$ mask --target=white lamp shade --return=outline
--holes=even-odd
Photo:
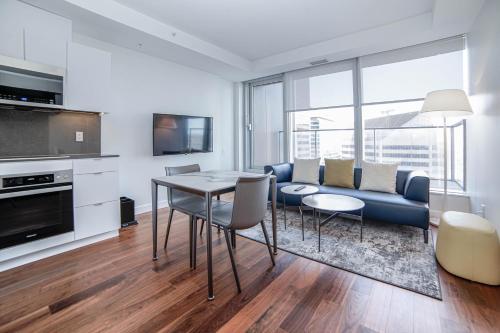
[[[467,96],[463,90],[457,89],[447,89],[445,90],[441,90],[433,91],[428,93],[422,107],[421,112],[432,112],[433,114],[445,117],[462,116],[471,115],[473,111]]]

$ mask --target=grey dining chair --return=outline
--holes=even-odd
[[[260,223],[273,266],[275,263],[267,231],[264,222],[267,210],[270,177],[267,173],[266,175],[253,177],[240,177],[237,182],[235,190],[234,201],[225,205],[221,205],[212,209],[212,223],[222,229],[224,233],[238,292],[241,292],[241,287],[230,239],[230,232],[251,228]],[[199,218],[206,220],[206,210],[196,215]]]
[[[177,211],[181,212],[189,216],[189,229],[190,251],[190,267],[193,267],[193,256],[192,252],[195,247],[193,237],[193,233],[196,234],[196,228],[195,218],[196,220],[195,214],[205,209],[205,201],[203,197],[180,190],[167,188],[169,211],[169,216],[165,238],[164,249],[166,249],[170,232],[174,212]],[[171,176],[195,172],[199,172],[201,167],[197,164],[172,167],[165,167],[166,175]],[[214,202],[214,206],[216,207],[223,203],[219,200]]]

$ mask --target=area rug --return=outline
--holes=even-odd
[[[304,215],[305,229],[305,240],[302,242],[301,221],[300,214],[294,210],[287,211],[287,227],[285,231],[282,210],[278,210],[278,245],[279,249],[332,266],[441,300],[441,291],[431,234],[428,245],[424,243],[422,230],[417,228],[365,220],[363,228],[363,242],[360,242],[360,221],[339,217],[321,227],[321,252],[318,252],[318,232],[313,227],[311,214],[306,211]],[[242,236],[261,242],[265,242],[261,228],[258,224],[256,227],[238,232]],[[271,214],[269,210],[265,222],[271,239]]]

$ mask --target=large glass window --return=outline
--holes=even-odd
[[[275,112],[268,107],[258,107],[259,101],[269,106],[268,86],[260,94],[255,87],[253,98],[253,165],[263,165],[277,160],[275,156],[293,162],[294,158],[321,158],[323,163],[325,158],[355,158],[359,166],[362,160],[386,163],[400,163],[400,169],[412,170],[417,169],[426,171],[431,178],[431,188],[441,189],[446,181],[450,190],[464,190],[466,182],[464,162],[465,156],[465,121],[459,118],[453,119],[447,118],[446,129],[442,118],[420,113],[426,94],[430,91],[444,89],[464,89],[463,54],[465,42],[462,36],[338,62],[321,65],[285,73],[283,78],[285,118],[279,111],[279,117],[265,116],[266,112]],[[269,128],[281,128],[271,124],[281,122],[286,134],[271,140]],[[443,179],[444,171],[444,129],[448,134],[447,179]],[[269,145],[275,145],[278,140],[278,148],[269,149]],[[261,114],[257,112],[264,109],[269,110]]]
[[[362,117],[364,124],[363,143],[363,158],[368,161],[387,163],[400,163],[400,169],[412,170],[417,169],[426,171],[431,178],[431,188],[443,188],[444,160],[444,148],[443,119],[429,114],[421,114],[420,112],[425,96],[429,91],[454,88],[463,89],[463,45],[459,39],[451,39],[442,43],[428,44],[407,49],[361,58],[362,90],[363,94]],[[463,165],[464,151],[464,135],[465,127],[462,119],[447,119],[448,145],[448,189],[453,190],[463,190],[465,177]]]
[[[324,66],[314,67],[285,74],[285,82],[288,90],[286,110],[288,111],[290,124],[289,131],[290,154],[289,158],[292,162],[294,158],[322,158],[322,163],[327,158],[354,158],[354,102],[353,85],[354,61],[345,61]]]

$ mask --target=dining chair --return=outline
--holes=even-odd
[[[234,232],[238,230],[248,229],[254,227],[260,222],[273,267],[275,263],[267,231],[264,222],[267,211],[270,175],[266,175],[253,177],[240,177],[237,181],[233,203],[229,203],[225,205],[221,205],[212,209],[212,223],[222,229],[224,233],[238,292],[242,292],[230,238],[230,232]],[[198,213],[196,217],[206,220],[206,209],[202,213]]]
[[[170,232],[174,212],[178,211],[189,216],[189,231],[190,253],[190,267],[194,267],[192,250],[195,246],[193,238],[193,234],[196,234],[196,219],[195,214],[205,209],[205,201],[203,197],[176,189],[169,188],[167,189],[169,210],[169,216],[165,238],[164,249],[166,249]],[[200,166],[197,164],[193,164],[189,165],[170,167],[165,167],[166,175],[171,176],[182,174],[191,173],[200,171]],[[214,202],[214,207],[218,206],[226,203],[216,199]]]

